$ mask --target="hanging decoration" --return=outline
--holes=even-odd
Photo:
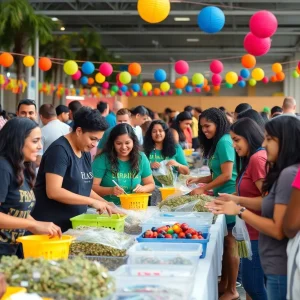
[[[207,6],[201,10],[198,16],[198,25],[202,31],[203,31],[209,34],[213,34],[218,32],[221,31],[225,24],[225,16],[223,12],[220,8],[213,6]]]
[[[25,56],[23,59],[23,63],[25,67],[32,67],[34,65],[35,61],[34,57],[32,56]]]
[[[133,76],[139,76],[141,73],[142,69],[140,64],[135,62],[136,63],[133,63],[129,64],[128,68],[128,72]]]
[[[150,92],[152,89],[152,84],[149,82],[145,82],[143,85],[143,90],[148,91],[146,92]]]
[[[121,72],[119,77],[119,81],[123,84],[127,84],[131,82],[131,76],[129,72],[125,71],[123,72]]]
[[[255,56],[254,56],[250,54],[247,54],[243,56],[241,60],[241,64],[242,64],[244,68],[249,69],[255,67],[256,63],[256,59]],[[250,73],[249,74],[250,76]]]
[[[184,80],[182,78],[178,78],[175,80],[175,84],[174,84],[177,89],[183,89],[185,86]]]
[[[170,12],[170,0],[138,0],[137,7],[138,12],[141,18],[145,21],[149,23],[159,23],[165,20],[168,16]]]
[[[224,67],[222,62],[219,60],[213,60],[210,65],[210,69],[212,73],[217,74],[221,73],[222,72],[223,72]]]
[[[167,76],[166,72],[164,71],[166,70],[161,69],[157,69],[154,73],[154,79],[159,82],[162,82],[166,80]]]
[[[272,70],[274,73],[278,73],[282,71],[282,69],[283,69],[281,64],[279,63],[274,63],[272,66]]]
[[[251,31],[256,37],[261,38],[268,38],[274,35],[277,30],[278,24],[278,22],[274,14],[269,11],[265,10],[261,10],[263,11],[259,11],[253,15],[250,19],[249,26]]]
[[[78,69],[78,65],[75,61],[71,60],[65,62],[63,68],[64,68],[64,72],[68,75],[72,75],[71,76],[77,73]]]
[[[0,65],[1,65],[6,68],[10,67],[13,64],[14,60],[13,56],[9,53],[7,52],[3,52],[0,56]]]
[[[107,62],[105,62],[101,64],[99,68],[99,72],[104,76],[107,77],[111,75],[113,71],[113,68],[111,64]]]
[[[106,78],[106,77],[99,72],[95,75],[95,81],[100,84],[104,82],[105,82]]]
[[[228,72],[225,77],[226,82],[230,84],[234,84],[238,82],[238,75],[234,72],[230,71],[232,72]]]
[[[79,80],[81,76],[82,75],[80,70],[79,70],[74,74],[72,75],[72,79],[75,80]]]
[[[94,70],[95,72],[95,67],[93,63],[88,61],[86,63],[85,61],[82,65],[81,69],[84,74],[89,75],[93,74]]]
[[[41,57],[39,60],[39,68],[43,71],[47,71],[51,69],[52,65],[52,63],[50,59],[46,57]]]
[[[189,71],[189,65],[186,61],[182,60],[180,60],[175,63],[175,70],[177,74],[184,75],[188,73]]]
[[[170,89],[170,84],[167,82],[163,82],[162,84],[161,82],[160,89],[164,92],[168,92]]]
[[[203,84],[204,80],[204,76],[200,73],[195,73],[192,78],[192,83],[195,85]]]
[[[270,49],[271,45],[271,40],[269,37],[265,38],[259,38],[257,37],[252,33],[251,32],[247,34],[244,40],[244,47],[247,52],[255,56],[262,56],[266,54],[267,54]]]
[[[256,68],[252,71],[251,75],[253,78],[254,79],[257,81],[261,81],[264,77],[265,76],[264,71],[260,68]]]

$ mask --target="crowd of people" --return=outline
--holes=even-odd
[[[16,117],[7,120],[5,111],[0,108],[0,167],[2,179],[0,185],[0,255],[23,255],[21,246],[16,242],[17,238],[26,234],[47,234],[51,236],[59,236],[71,227],[70,219],[87,211],[88,206],[95,208],[100,213],[119,213],[119,196],[125,193],[153,193],[161,184],[153,179],[152,171],[160,168],[162,161],[167,160],[167,164],[178,174],[188,175],[190,171],[183,149],[195,149],[207,160],[211,175],[204,177],[187,179],[187,185],[198,184],[191,194],[198,195],[212,191],[216,199],[207,206],[214,214],[225,214],[228,234],[225,238],[222,274],[219,288],[220,300],[240,299],[236,286],[239,270],[248,299],[259,300],[297,300],[300,296],[299,282],[300,278],[300,197],[300,121],[296,113],[296,101],[291,97],[286,97],[282,107],[276,106],[262,114],[246,103],[238,105],[233,114],[222,107],[203,110],[199,107],[186,106],[181,113],[167,108],[161,116],[144,106],[139,106],[132,109],[123,108],[122,102],[116,101],[111,109],[106,102],[99,102],[96,109],[85,107],[78,101],[71,102],[68,106],[60,105],[55,108],[50,104],[44,104],[38,108],[33,100],[26,99],[19,102]],[[251,242],[252,260],[239,258],[235,253],[236,241],[232,233],[238,216],[246,222]],[[0,273],[0,297],[4,283]],[[38,116],[43,126],[37,125]],[[150,198],[150,205],[157,201]]]

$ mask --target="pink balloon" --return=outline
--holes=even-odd
[[[298,67],[300,70],[300,60],[298,63]]]
[[[148,93],[148,96],[152,96],[153,94],[152,90],[151,92],[150,90]]]
[[[120,89],[118,92],[118,95],[122,96],[123,94],[123,93]]]
[[[267,84],[269,82],[269,78],[268,77],[264,77],[262,80],[263,83]]]
[[[270,49],[271,45],[271,40],[268,36],[268,38],[259,38],[250,32],[250,33],[247,34],[244,40],[244,47],[247,52],[252,55],[257,56],[262,56],[266,54],[267,54]]]
[[[162,91],[161,94],[161,96],[165,96],[166,94],[166,93]]]
[[[223,68],[223,63],[221,61],[217,60],[213,60],[210,65],[210,69],[212,73],[218,74],[222,72],[224,67]]]
[[[130,92],[128,91],[124,94],[128,97],[130,96]]]
[[[141,91],[139,91],[138,94],[139,96],[143,96],[143,92]]]
[[[217,86],[221,84],[222,83],[222,79],[221,75],[217,74],[214,74],[211,79],[212,80],[212,84],[215,86]]]
[[[117,85],[120,89],[123,85],[121,82],[118,82]]]
[[[99,67],[99,71],[103,76],[107,76],[106,77],[111,75],[113,71],[113,68],[111,64],[106,62],[104,63],[102,63]]]
[[[173,90],[169,90],[168,93],[168,95],[173,95]]]
[[[108,89],[109,87],[109,83],[108,82],[104,82],[102,85],[102,86],[104,89]]]
[[[73,76],[72,74],[72,79],[75,80],[76,80],[80,79],[81,75],[81,71],[79,69]]]
[[[201,93],[201,88],[200,87],[196,87],[195,90],[196,93]]]
[[[189,69],[189,65],[186,61],[182,60],[180,60],[175,63],[175,69],[176,73],[181,74],[179,75],[183,75],[187,73],[188,73]]]
[[[269,11],[265,10],[261,10],[263,11],[259,11],[252,16],[249,23],[250,30],[256,37],[261,38],[265,38],[270,37],[274,35],[276,31],[278,26],[278,22],[274,14]]]
[[[243,79],[243,78],[240,74],[238,77],[238,81],[242,81]]]

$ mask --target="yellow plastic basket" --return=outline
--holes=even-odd
[[[134,194],[127,194],[119,195],[118,197],[120,198],[121,206],[122,208],[132,210],[146,210],[148,207],[149,196],[151,196],[151,194],[147,193],[138,193]]]
[[[182,150],[184,151],[185,156],[191,156],[193,154],[194,150],[193,148],[191,149],[186,149]]]
[[[1,299],[2,300],[9,300],[10,298],[10,296],[20,293],[26,293],[26,288],[20,287],[13,287],[9,286],[8,288],[7,286],[7,289],[5,293]]]
[[[174,187],[163,187],[158,189],[160,190],[162,196],[162,200],[164,200],[169,196],[175,193],[178,190]]]
[[[24,255],[25,258],[32,257],[42,257],[46,259],[53,260],[64,259],[68,259],[69,253],[70,244],[75,239],[71,236],[67,235],[63,235],[61,239],[58,237],[51,238],[46,235],[34,235],[17,238],[17,242],[22,243]]]

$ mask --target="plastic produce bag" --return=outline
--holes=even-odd
[[[163,185],[166,186],[173,186],[175,180],[172,167],[167,166],[168,161],[166,160],[160,162],[160,168],[153,170],[152,173],[154,178]]]
[[[250,261],[252,258],[252,254],[251,243],[248,231],[246,226],[245,221],[237,217],[236,219],[236,223],[232,231],[232,233],[236,240],[237,246],[236,244],[237,250],[237,252],[241,259],[242,258],[248,258]]]

